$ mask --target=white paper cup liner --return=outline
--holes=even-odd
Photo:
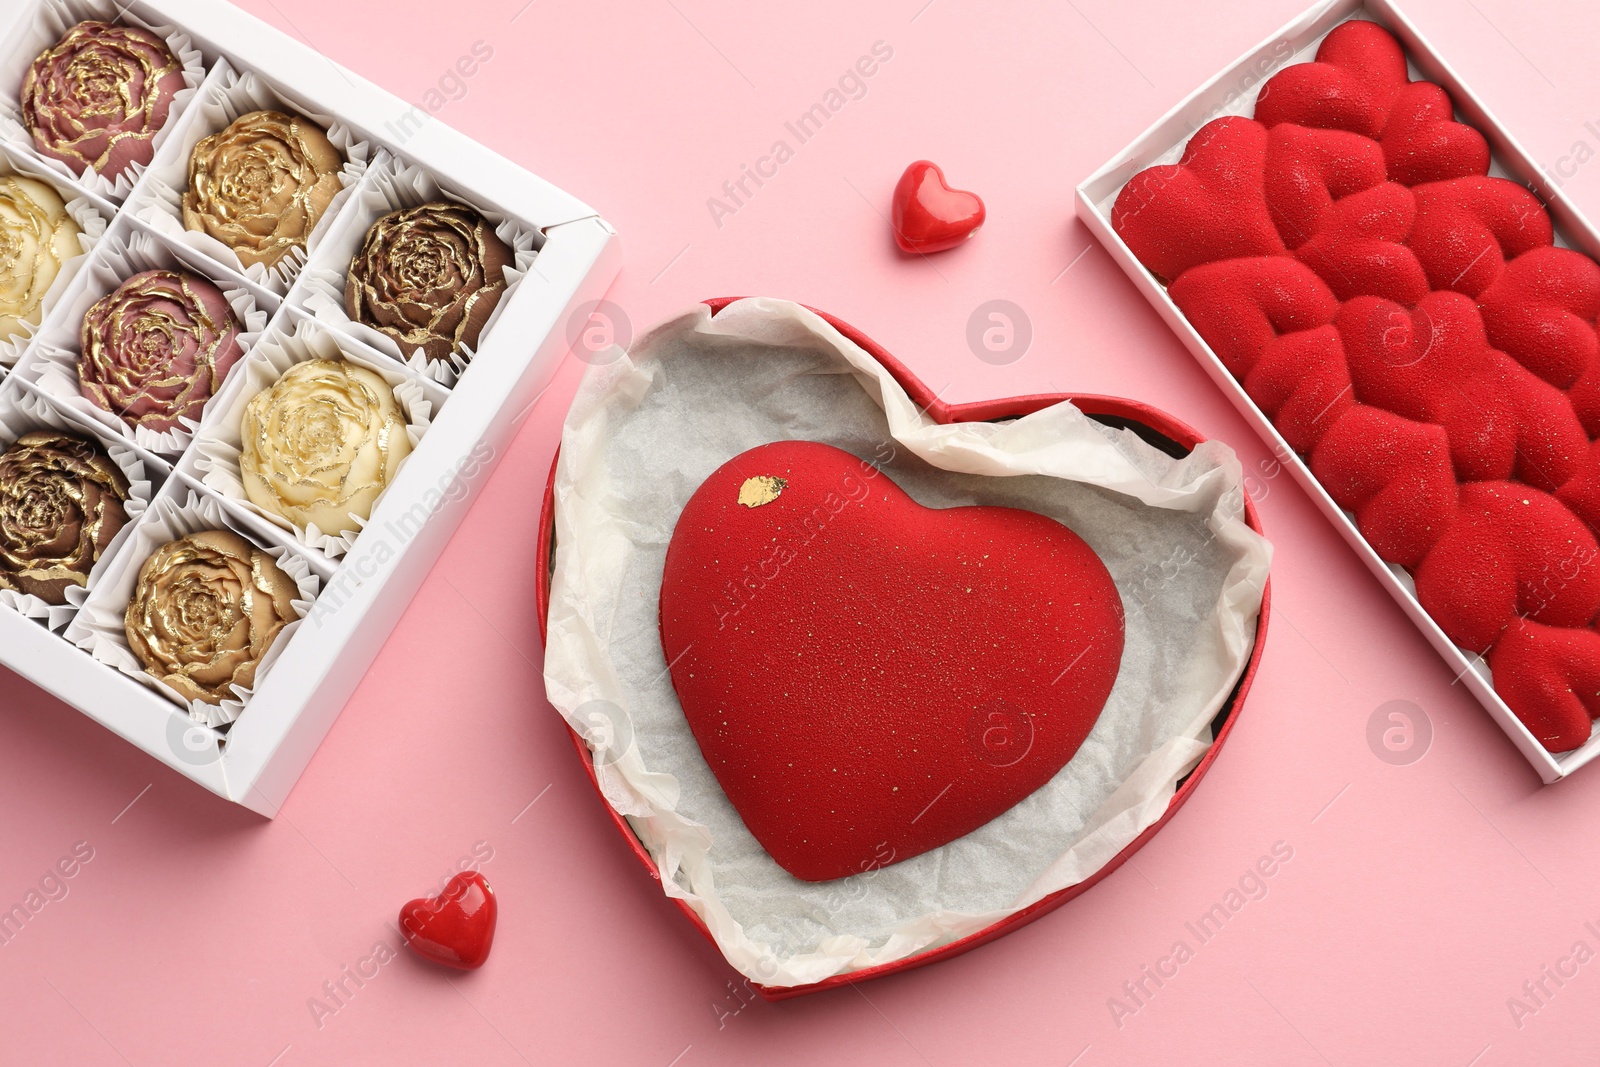
[[[392,388],[404,417],[413,451],[425,435],[440,397],[429,394],[429,383],[377,354],[368,353],[349,340],[311,320],[298,320],[291,334],[273,328],[236,372],[236,380],[230,382],[197,438],[187,463],[206,486],[292,534],[299,543],[335,559],[345,555],[355,543],[366,520],[353,514],[358,529],[343,533],[324,533],[314,525],[302,528],[248,500],[240,470],[241,424],[246,407],[254,397],[272,385],[293,365],[315,359],[342,360],[376,372]]]
[[[143,563],[162,545],[188,535],[210,530],[227,529],[267,552],[296,584],[300,596],[291,603],[299,618],[285,626],[258,664],[255,679],[258,687],[301,626],[321,586],[307,559],[283,546],[267,544],[237,522],[217,500],[188,488],[160,495],[131,529],[131,535],[104,576],[90,593],[66,635],[96,659],[152,687],[187,710],[193,722],[216,729],[236,720],[246,709],[254,689],[233,685],[234,697],[217,705],[187,700],[170,687],[148,674],[127,643],[125,617]]]
[[[420,351],[407,358],[393,338],[365,324],[351,319],[345,311],[344,290],[351,263],[363,245],[368,231],[381,216],[430,202],[453,201],[474,209],[495,227],[495,234],[513,251],[513,262],[502,270],[507,286],[480,333],[479,348],[487,340],[522,278],[531,270],[543,236],[501,212],[485,208],[441,184],[440,180],[417,166],[404,164],[382,151],[355,192],[336,228],[329,233],[303,272],[296,299],[309,314],[381,351],[447,388],[452,387],[477,353],[468,345],[445,361],[428,360]]]
[[[50,322],[53,312],[77,275],[85,266],[91,253],[104,237],[109,221],[98,206],[77,187],[70,185],[58,176],[46,173],[37,167],[12,167],[7,159],[0,159],[0,174],[13,174],[42,181],[52,186],[63,198],[68,215],[76,222],[80,230],[78,237],[80,253],[63,262],[40,304],[40,320],[37,324],[23,323],[22,332],[0,339],[0,367],[9,368],[17,363],[32,340]]]
[[[191,116],[177,134],[174,150],[164,154],[148,176],[143,192],[128,206],[133,215],[171,240],[186,245],[280,296],[285,294],[361,180],[372,154],[370,146],[339,120],[316,109],[298,104],[250,71],[238,72],[220,60],[209,81],[197,98]],[[184,228],[181,201],[188,185],[188,166],[194,147],[205,137],[222,130],[242,115],[259,110],[275,110],[301,114],[324,129],[330,142],[347,160],[338,175],[343,186],[311,231],[304,248],[294,249],[271,268],[261,264],[245,265],[231,247],[205,233]]]
[[[43,0],[13,34],[10,49],[0,55],[0,138],[27,151],[42,165],[74,186],[117,203],[126,198],[148,167],[133,162],[116,175],[106,176],[87,168],[80,178],[63,162],[37,154],[32,137],[22,120],[19,93],[28,68],[41,53],[56,44],[72,26],[91,19],[141,27],[162,38],[182,66],[185,86],[175,94],[165,123],[150,142],[156,156],[192,102],[206,76],[204,57],[187,33],[172,26],[145,22],[124,5],[107,0]]]
[[[974,933],[1094,874],[1165,814],[1178,783],[1211,747],[1210,724],[1228,699],[1252,652],[1271,547],[1243,522],[1242,469],[1226,445],[1207,441],[1180,461],[1124,430],[1105,428],[1066,403],[1000,423],[934,424],[881,365],[815,314],[785,300],[736,301],[715,317],[701,306],[641,337],[632,355],[588,367],[566,421],[555,479],[556,541],[545,664],[547,695],[573,728],[589,738],[601,790],[651,852],[667,894],[691,906],[735,969],[770,986],[795,986],[907,958]],[[1102,557],[1123,595],[1127,637],[1121,670],[1102,714],[1076,755],[1050,782],[983,827],[922,855],[834,882],[802,883],[777,865],[744,826],[700,753],[677,700],[660,645],[657,606],[666,546],[684,504],[703,479],[729,458],[761,443],[794,438],[822,441],[876,462],[923,506],[998,505],[1027,508],[1066,523]],[[1191,562],[1150,591],[1142,579],[1179,547]],[[597,730],[594,708],[607,708],[614,721]]]
[[[66,593],[67,605],[50,605],[38,597],[0,588],[0,605],[5,605],[41,623],[53,631],[59,632],[70,622],[131,535],[133,527],[150,504],[154,488],[142,457],[121,438],[103,431],[90,429],[72,422],[47,399],[27,390],[17,381],[0,386],[0,452],[7,450],[22,436],[30,432],[49,429],[97,440],[124,475],[129,485],[129,498],[122,503],[129,521],[113,540],[91,570],[86,587],[68,587]]]
[[[143,426],[133,426],[84,397],[80,388],[79,365],[82,320],[92,305],[132,275],[155,268],[192,272],[217,283],[242,328],[239,338],[244,353],[229,371],[228,379],[239,370],[266,328],[269,313],[257,307],[253,292],[223,271],[200,272],[176,257],[158,238],[136,230],[121,240],[105,240],[87,266],[86,285],[77,289],[74,298],[46,329],[18,372],[58,402],[155,453],[175,457],[184,452],[202,420],[180,418],[181,427],[164,432]],[[217,400],[214,394],[206,409]],[[226,378],[217,392],[226,388]]]

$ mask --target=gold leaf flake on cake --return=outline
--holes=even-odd
[[[755,508],[773,502],[787,486],[787,480],[776,476],[759,475],[746,479],[741,485],[738,496],[738,504],[750,508]]]

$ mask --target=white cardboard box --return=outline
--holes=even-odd
[[[1130,146],[1080,184],[1076,191],[1077,216],[1086,224],[1320,508],[1537,771],[1544,783],[1558,781],[1600,755],[1600,728],[1582,747],[1560,755],[1548,752],[1495,692],[1482,659],[1455,646],[1419,603],[1406,572],[1384,562],[1171,300],[1165,288],[1147,271],[1111,227],[1110,208],[1125,183],[1148,166],[1175,161],[1194,131],[1221,115],[1251,115],[1259,88],[1282,67],[1311,60],[1320,42],[1336,25],[1355,17],[1379,22],[1399,39],[1408,53],[1412,77],[1434,81],[1452,94],[1457,118],[1484,133],[1492,152],[1491,174],[1523,183],[1545,203],[1556,226],[1556,242],[1600,260],[1600,233],[1490,112],[1391,0],[1325,0],[1272,35],[1174,107]]]
[[[319,597],[219,746],[217,735],[196,727],[185,710],[142,681],[96,660],[46,626],[0,604],[0,661],[217,794],[271,817],[281,805],[570,347],[569,319],[579,306],[602,297],[620,267],[618,236],[591,208],[271,27],[219,0],[140,0],[124,6],[105,0],[29,0],[0,14],[0,77],[32,58],[21,35],[46,4],[64,4],[81,17],[109,17],[125,10],[128,22],[176,26],[189,34],[213,71],[219,58],[238,71],[250,71],[309,110],[333,116],[378,150],[437,174],[451,192],[488,211],[498,212],[540,235],[535,266],[505,298],[473,361],[433,416],[426,435],[385,492],[350,552],[338,559],[319,555],[233,501],[225,501],[232,522],[264,546],[289,545],[308,556],[322,587]],[[271,314],[264,337],[292,331],[309,316],[295,307],[294,291],[285,298],[256,286],[257,304]],[[209,491],[191,474],[174,472],[179,460],[145,454],[146,467],[157,464],[157,490],[178,497]],[[106,236],[158,235],[109,196],[92,197],[112,221]],[[58,321],[93,272],[80,270],[43,322],[39,336],[70,334],[76,324]],[[52,170],[15,143],[0,144],[0,170]],[[0,388],[41,394],[25,379],[26,353]],[[232,281],[224,266],[180,250],[185,261]],[[159,149],[151,170],[182,147],[171,137]],[[145,191],[142,177],[125,198],[133,206]]]

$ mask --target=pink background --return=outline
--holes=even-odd
[[[563,413],[582,367],[569,359],[284,808],[271,824],[215,798],[16,677],[0,672],[0,906],[15,904],[80,840],[95,857],[0,953],[1,1061],[94,1064],[602,1063],[667,1064],[1275,1063],[1592,1063],[1600,960],[1591,961],[1518,1025],[1506,1003],[1581,940],[1600,952],[1600,859],[1588,821],[1600,814],[1600,768],[1546,789],[1288,477],[1267,478],[1261,515],[1276,546],[1274,631],[1254,692],[1231,742],[1189,806],[1129,864],[1083,898],[993,946],[912,974],[783,1004],[738,1006],[731,971],[665,900],[616,837],[543,695],[533,596],[533,522]],[[436,116],[594,204],[622,231],[628,264],[611,295],[639,329],[709,295],[766,293],[812,303],[864,328],[952,401],[1065,389],[1139,396],[1232,443],[1252,468],[1268,453],[1072,215],[1071,188],[1189,91],[1300,11],[1302,0],[1040,2],[1024,17],[962,0],[818,1],[782,11],[732,0],[482,0],[244,0],[249,10],[409,100],[418,101],[481,39],[495,54]],[[1407,10],[1545,166],[1556,169],[1600,117],[1600,8],[1574,1],[1412,0]],[[384,942],[400,903],[435,886],[477,845],[503,905],[498,943],[484,971],[456,978],[402,954],[320,1021],[307,1002]],[[971,245],[926,261],[898,258],[880,216],[901,168],[921,156],[987,199],[990,222]],[[894,52],[856,99],[720,227],[705,204],[880,39]],[[1294,858],[1137,1013],[1115,1021],[1107,1001],[1160,957],[1279,840]],[[1008,367],[979,362],[964,341],[970,311],[993,297],[1020,304],[1035,330],[1030,351]],[[1389,700],[1413,701],[1432,724],[1432,748],[1407,767],[1381,762],[1367,742],[1368,717]],[[1581,208],[1600,213],[1600,165],[1567,182]]]

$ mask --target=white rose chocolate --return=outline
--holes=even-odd
[[[13,175],[0,177],[0,341],[24,333],[24,325],[37,325],[41,319],[43,299],[65,261],[81,254],[78,238],[80,229],[53,188],[44,182]]]
[[[411,448],[402,411],[389,385],[375,372],[341,361],[315,360],[295,365],[273,385],[250,400],[242,420],[240,468],[246,494],[254,504],[304,529],[314,525],[323,534],[347,533],[359,528],[357,517],[363,521]]]

